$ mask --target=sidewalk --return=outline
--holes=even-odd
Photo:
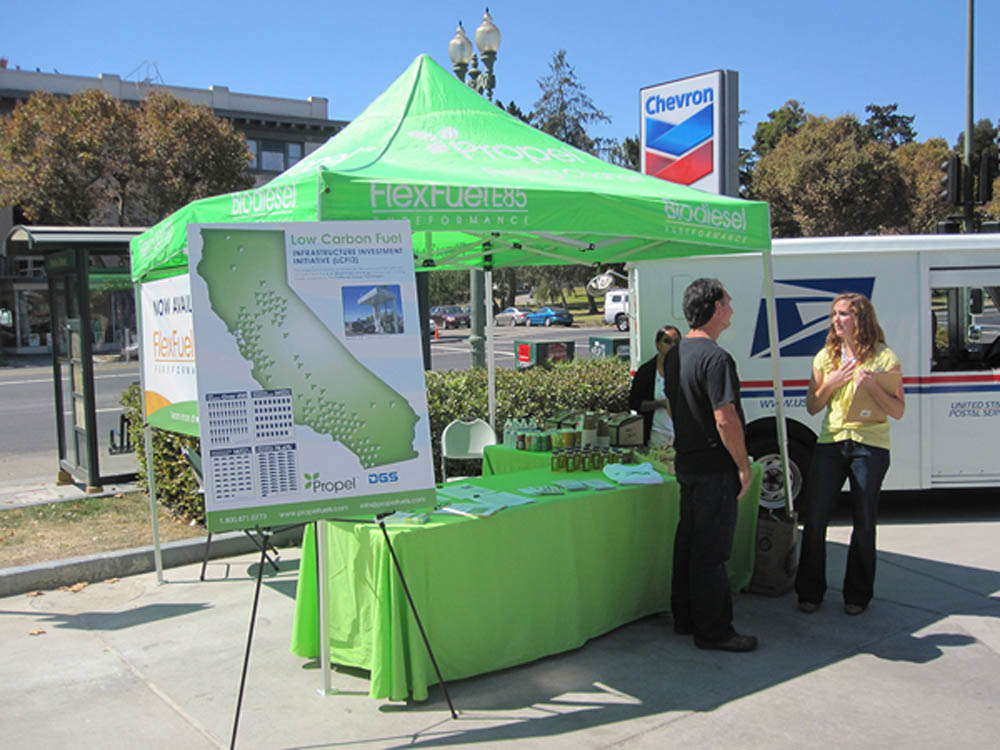
[[[137,483],[105,484],[100,493],[88,494],[82,485],[78,484],[59,485],[52,482],[16,480],[11,482],[0,482],[0,510],[56,502],[62,502],[87,498],[111,496],[121,493],[137,491]]]
[[[956,523],[894,523],[881,527],[878,596],[864,616],[844,616],[835,587],[817,615],[799,614],[790,595],[776,599],[742,595],[736,601],[737,627],[762,638],[760,651],[747,655],[700,651],[672,632],[668,618],[650,617],[591,641],[583,648],[518,667],[449,684],[460,719],[452,721],[438,689],[424,705],[371,701],[364,672],[338,668],[332,681],[340,694],[321,697],[319,668],[288,653],[299,552],[285,549],[281,574],[264,578],[237,744],[243,748],[396,748],[417,746],[567,748],[644,748],[689,747],[799,750],[803,747],[910,748],[982,748],[994,746],[1000,731],[1000,559],[995,553],[1000,521],[969,520]],[[5,677],[0,683],[5,748],[214,748],[228,746],[253,595],[256,554],[211,563],[207,582],[198,582],[196,564],[168,570],[165,586],[146,574],[90,585],[76,593],[60,590],[0,599],[0,635]],[[842,571],[850,528],[831,527],[828,559],[834,583]]]

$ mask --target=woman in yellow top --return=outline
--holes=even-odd
[[[864,390],[881,412],[898,420],[903,416],[905,405],[900,360],[887,346],[873,306],[866,296],[852,293],[840,295],[833,300],[830,326],[825,345],[814,358],[806,405],[810,415],[826,408],[821,434],[816,444],[809,475],[810,497],[803,516],[804,529],[796,586],[800,610],[811,614],[818,609],[826,592],[825,539],[831,511],[845,479],[849,477],[853,524],[843,588],[845,612],[852,616],[863,613],[873,596],[876,560],[876,518],[881,485],[890,463],[889,423],[885,417],[878,421],[848,421],[851,404],[857,391]],[[887,392],[876,380],[875,373],[900,371],[900,384],[895,393]]]

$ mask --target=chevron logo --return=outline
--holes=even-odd
[[[676,124],[649,117],[644,117],[645,137],[645,162],[647,174],[679,184],[690,185],[713,171],[714,121],[714,104],[710,103],[687,118]]]

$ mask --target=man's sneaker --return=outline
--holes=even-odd
[[[861,614],[865,611],[866,607],[862,605],[854,604],[845,604],[844,610],[847,615],[856,616]]]
[[[755,650],[758,645],[757,637],[745,635],[735,634],[728,639],[721,641],[708,641],[695,637],[695,644],[699,649],[717,650],[733,652],[749,652]]]
[[[819,608],[820,605],[817,603],[808,601],[800,600],[798,603],[798,607],[801,612],[809,614],[815,613]]]

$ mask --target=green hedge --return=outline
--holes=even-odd
[[[534,368],[524,372],[496,370],[498,438],[507,419],[523,417],[546,417],[564,409],[606,409],[612,411],[626,411],[629,385],[628,363],[615,358],[599,359],[595,358],[555,364],[551,369]],[[445,425],[457,418],[488,418],[487,375],[484,369],[426,372],[427,393],[436,480],[440,481],[440,438]],[[197,451],[199,441],[195,438],[153,429],[153,444],[156,457],[154,465],[158,499],[171,511],[182,517],[204,523],[203,498],[197,493],[198,485],[181,452],[181,446],[186,444]],[[138,385],[132,385],[123,393],[121,402],[129,419],[132,440],[136,448],[140,484],[145,489],[145,447],[143,442],[140,392]],[[449,462],[449,473],[478,473],[478,467]]]
[[[169,512],[183,519],[204,524],[204,504],[197,480],[181,451],[182,444],[197,451],[200,445],[200,439],[154,428],[152,432],[154,456],[154,471],[157,498]],[[147,481],[141,393],[138,383],[134,383],[123,392],[120,400],[128,420],[130,436],[135,449],[139,487],[148,492]]]

